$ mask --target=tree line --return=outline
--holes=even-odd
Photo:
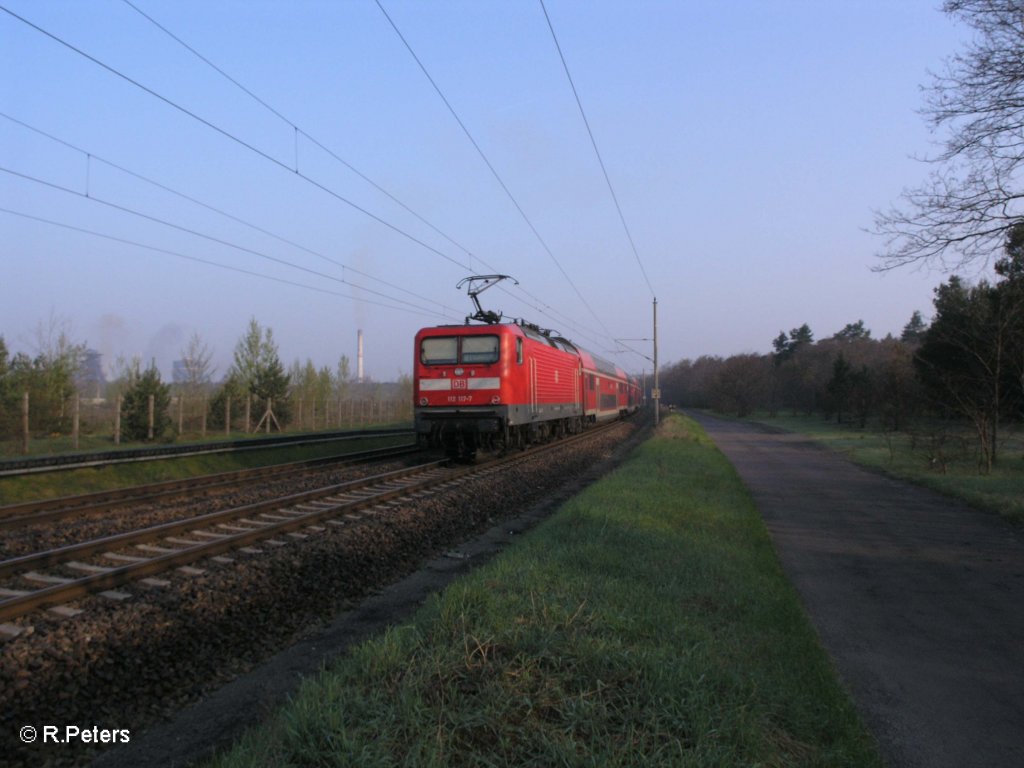
[[[246,415],[246,427],[280,429],[287,424],[306,426],[325,423],[331,403],[336,410],[355,395],[380,399],[382,386],[355,382],[348,356],[342,355],[334,368],[296,360],[286,371],[272,330],[252,318],[234,349],[232,363],[220,382],[214,382],[213,354],[198,334],[194,334],[181,354],[173,383],[165,382],[154,361],[145,366],[139,358],[115,360],[113,380],[98,387],[94,377],[86,384],[87,345],[73,340],[66,324],[50,318],[49,326],[38,326],[35,356],[22,352],[13,354],[0,334],[0,439],[16,439],[23,434],[23,402],[31,403],[31,434],[67,434],[71,431],[72,401],[84,393],[94,400],[120,404],[120,435],[127,440],[172,440],[181,422],[183,403],[200,408],[203,426],[220,431],[237,424],[243,411]],[[412,402],[411,378],[402,376],[393,396]],[[171,402],[178,402],[177,421]]]
[[[815,414],[863,428],[869,426],[889,431],[903,430],[913,423],[957,422],[970,424],[982,469],[989,472],[998,459],[1001,430],[1008,423],[1020,424],[1024,416],[1024,223],[1009,229],[1003,257],[995,261],[994,278],[973,283],[953,275],[935,289],[933,318],[925,324],[920,312],[914,312],[899,336],[874,339],[862,321],[852,322],[828,338],[817,340],[808,324],[777,335],[768,354],[744,354],[728,357],[706,356],[677,363],[661,371],[661,384],[666,402],[744,416],[760,410],[773,416],[783,410],[798,414]]]
[[[1024,342],[1022,338],[1024,211],[1024,14],[1020,0],[944,0],[941,11],[971,29],[965,45],[931,73],[921,113],[937,138],[937,152],[922,159],[930,166],[925,180],[904,189],[900,202],[875,213],[874,233],[884,238],[879,271],[912,264],[939,267],[950,273],[994,265],[995,278],[971,284],[954,275],[935,290],[933,321],[926,328],[917,315],[899,339],[842,338],[841,334],[819,343],[801,333],[776,338],[773,354],[760,358],[683,362],[674,373],[682,396],[740,412],[748,401],[773,410],[785,406],[848,417],[864,425],[873,417],[889,428],[898,428],[912,418],[960,419],[972,425],[982,468],[988,470],[997,461],[1000,433],[1007,421],[1019,424],[1024,406]],[[718,378],[719,388],[701,388],[697,369],[715,368],[705,378]],[[746,367],[754,383],[737,380],[735,370]]]

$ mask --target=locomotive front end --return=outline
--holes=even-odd
[[[500,325],[485,326],[458,326],[427,328],[417,333],[414,387],[414,404],[415,428],[419,439],[434,447],[443,446],[449,454],[462,458],[473,458],[478,447],[488,447],[502,434],[507,423],[507,396],[504,385],[506,366],[507,327]]]

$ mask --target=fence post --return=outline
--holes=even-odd
[[[24,454],[28,454],[29,450],[29,394],[27,390],[23,395],[22,402],[22,452]]]
[[[208,399],[205,395],[202,400],[201,423],[201,437],[205,440],[207,432],[207,421]]]
[[[230,436],[231,428],[231,397],[226,395],[225,402],[225,436]]]
[[[114,441],[115,445],[120,445],[121,429],[121,420],[122,396],[119,394],[116,399],[115,419],[114,426]]]
[[[155,403],[155,396],[151,394],[148,397],[148,419],[147,440],[153,440],[154,436]]]
[[[249,393],[246,401],[245,412],[245,433],[248,434],[250,433],[251,419],[252,393]]]
[[[178,433],[179,435],[183,434],[183,406],[184,398],[183,394],[179,392],[177,400],[178,406]]]
[[[74,451],[79,449],[80,406],[80,396],[77,392],[74,397],[73,406],[72,437]]]

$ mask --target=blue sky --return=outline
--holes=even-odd
[[[134,5],[272,107],[263,106],[121,0],[1,0],[0,5],[107,66],[108,70],[5,12],[0,18],[0,285],[0,332],[12,349],[33,352],[37,326],[55,316],[111,363],[116,356],[154,358],[166,375],[194,332],[210,346],[220,376],[251,316],[273,331],[283,359],[333,366],[342,354],[355,358],[356,329],[365,330],[367,374],[385,381],[412,370],[412,339],[418,327],[461,320],[471,305],[455,284],[473,271],[510,273],[521,286],[483,294],[485,306],[550,327],[632,370],[650,369],[647,359],[617,347],[615,340],[651,337],[651,294],[615,209],[538,1],[381,2],[511,193],[512,203],[373,0],[314,2],[133,0]],[[967,35],[929,0],[596,2],[546,0],[546,6],[642,263],[659,299],[660,361],[768,350],[777,332],[808,323],[820,339],[861,318],[876,337],[899,332],[916,308],[930,315],[932,291],[945,275],[920,269],[874,274],[881,242],[869,232],[873,215],[925,176],[934,140],[919,114],[922,86]],[[626,343],[650,357],[649,342]]]

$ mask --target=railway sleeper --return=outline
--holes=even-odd
[[[115,569],[109,566],[101,566],[93,565],[76,561],[70,561],[63,564],[66,568],[87,573],[106,573]]]

